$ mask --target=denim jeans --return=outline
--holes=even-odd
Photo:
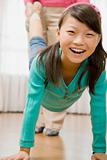
[[[30,45],[29,48],[29,70],[31,66],[31,64],[33,60],[40,52],[40,51],[46,47],[46,43],[44,39],[41,37],[34,37],[30,40],[29,45]]]

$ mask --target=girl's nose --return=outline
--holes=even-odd
[[[75,37],[73,41],[74,44],[79,45],[83,45],[84,43],[84,37],[80,35],[79,35]]]

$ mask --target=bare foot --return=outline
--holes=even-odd
[[[40,2],[36,2],[33,4],[29,3],[26,7],[26,19],[25,26],[26,24],[26,29],[29,33],[29,20],[33,19],[31,18],[35,19],[39,19],[40,17],[39,18],[42,8],[42,6]]]
[[[34,1],[33,8],[33,12],[35,12],[40,15],[42,8],[42,6],[40,2],[36,1],[35,3]]]

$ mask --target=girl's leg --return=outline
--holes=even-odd
[[[40,19],[41,9],[42,7],[40,3],[39,2],[35,2],[35,4],[33,6],[33,11],[32,15],[29,16],[28,24],[29,22],[28,31],[29,46],[30,44],[29,49],[29,69],[34,58],[40,51],[42,49],[46,47],[46,45],[45,41],[43,37],[43,32],[41,18]],[[36,125],[36,129],[35,132],[40,133],[43,131],[44,127],[45,123],[44,125],[44,120],[42,110],[41,108],[38,120]]]
[[[29,68],[30,68],[32,61],[37,54],[44,48],[46,47],[46,45],[45,41],[43,37],[43,31],[40,15],[42,7],[40,3],[38,1],[37,3],[36,1],[35,6],[33,6],[33,12],[31,16],[29,18],[29,28],[28,26],[29,30],[28,34],[29,46],[30,44],[29,49]]]
[[[45,130],[44,131],[45,135],[50,136],[54,136],[58,135],[60,130],[61,130],[62,126],[63,125],[66,114],[66,111],[58,112],[53,112],[46,110],[48,109],[43,108],[43,112],[45,120]]]
[[[33,38],[34,37],[35,37],[39,36],[43,38],[43,31],[42,24],[40,16],[42,6],[41,5],[39,2],[36,2],[33,8],[33,14],[30,16],[29,21],[29,33],[28,31],[29,40]]]

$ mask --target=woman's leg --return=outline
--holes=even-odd
[[[46,7],[45,10],[46,15],[45,13],[46,20],[47,32],[47,41],[48,43],[46,44],[50,45],[53,44],[58,41],[57,36],[58,22],[61,15],[65,8],[63,7]]]
[[[58,21],[60,16],[64,9],[64,7],[43,7],[43,14],[45,11],[45,17],[43,16],[42,20],[47,28],[46,29],[46,33],[45,33],[47,36],[47,44],[50,45],[55,43],[56,41],[57,43],[57,38],[56,34],[58,26]],[[66,111],[60,112],[52,112],[44,108],[43,107],[43,112],[45,125],[45,129],[44,131],[45,135],[50,136],[56,136],[60,133],[59,132],[63,125],[64,120],[66,113]],[[43,26],[44,28],[44,25]]]

